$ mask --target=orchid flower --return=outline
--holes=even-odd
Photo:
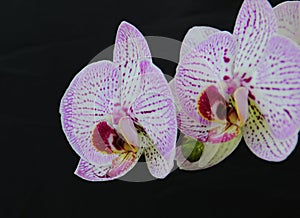
[[[135,27],[123,21],[118,28],[114,50],[113,61],[100,61],[88,65],[77,74],[66,91],[61,101],[60,110],[63,129],[70,144],[80,158],[75,174],[86,180],[93,181],[102,181],[116,179],[126,174],[137,162],[143,152],[150,172],[155,178],[164,178],[172,169],[174,160],[177,129],[176,116],[172,93],[162,72],[152,62],[150,51],[146,41],[143,36]]]
[[[289,1],[281,3],[275,7],[274,8],[274,12],[277,20],[278,28],[278,33],[283,35],[291,39],[300,45],[300,1]]]
[[[300,48],[291,40],[278,34],[278,29],[274,12],[270,4],[265,0],[244,0],[236,20],[233,34],[210,27],[195,27],[189,30],[183,41],[180,53],[180,59],[175,78],[170,85],[177,100],[177,112],[178,128],[186,135],[181,146],[177,147],[176,157],[178,166],[182,169],[193,170],[206,168],[216,164],[228,156],[238,145],[242,137],[251,151],[260,158],[270,161],[282,161],[291,153],[297,144],[300,119]]]

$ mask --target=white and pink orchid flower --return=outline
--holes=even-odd
[[[149,48],[144,37],[135,27],[123,21],[118,28],[114,50],[113,61],[100,61],[88,65],[76,75],[62,98],[60,108],[62,126],[69,142],[80,158],[75,174],[86,180],[93,181],[101,181],[110,180],[121,177],[134,167],[143,152],[150,172],[156,178],[165,178],[173,167],[177,129],[176,116],[172,93],[162,72],[153,64]]]
[[[219,162],[229,155],[237,146],[243,136],[247,145],[254,154],[263,159],[270,161],[282,161],[291,153],[297,144],[300,121],[300,49],[297,44],[288,38],[279,34],[275,14],[270,4],[265,0],[245,0],[242,5],[235,24],[233,34],[208,27],[195,27],[189,30],[183,41],[175,79],[171,83],[171,87],[178,102],[177,111],[178,128],[187,136],[181,146],[177,148],[177,164],[181,169],[192,170],[207,168]]]

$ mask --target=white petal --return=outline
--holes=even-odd
[[[190,52],[201,42],[206,39],[213,34],[218,32],[220,30],[210,27],[204,26],[200,26],[198,27],[194,27],[188,30],[187,34],[185,36],[181,46],[180,55],[180,60],[184,58],[184,56]]]
[[[243,135],[246,143],[252,152],[259,157],[265,160],[272,161],[281,161],[287,158],[294,149],[297,144],[298,138],[298,134],[296,134],[287,139],[283,140],[279,140],[274,137],[267,124],[263,116],[253,101],[251,99],[250,104],[249,113],[249,117],[243,130]]]

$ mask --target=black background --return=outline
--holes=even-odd
[[[79,158],[68,144],[61,128],[58,110],[60,99],[73,77],[100,51],[113,44],[117,28],[122,20],[127,20],[136,26],[145,36],[150,35],[163,36],[181,40],[190,27],[198,25],[208,25],[224,30],[232,31],[237,13],[242,1],[238,0],[217,0],[201,1],[185,0],[176,2],[159,0],[145,1],[66,1],[12,0],[0,5],[0,49],[1,137],[1,192],[0,217],[82,217],[92,218],[122,216],[127,217],[165,217],[169,215],[181,214],[185,217],[300,217],[299,209],[300,153],[297,147],[287,160],[280,163],[271,163],[261,160],[251,153],[243,142],[234,153],[220,164],[207,170],[190,172],[176,170],[165,179],[142,183],[132,183],[116,180],[111,182],[93,183],[82,180],[73,174]],[[176,64],[156,59],[153,61],[167,74],[174,75]],[[280,2],[272,0],[273,6]]]

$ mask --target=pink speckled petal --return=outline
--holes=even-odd
[[[201,118],[202,119],[201,121],[197,121],[192,118],[189,116],[183,111],[182,111],[177,114],[177,122],[179,130],[186,135],[187,135],[196,139],[203,142],[207,141],[208,136],[208,132],[211,127],[211,123],[208,121]]]
[[[88,181],[100,181],[111,180],[114,178],[108,177],[107,178],[106,174],[109,170],[110,168],[111,167],[107,165],[105,166],[97,166],[86,161],[82,159],[81,158],[76,169],[74,173],[81,178]]]
[[[232,35],[226,32],[222,32],[214,34],[207,39],[203,41],[187,55],[184,58],[179,64],[177,68],[176,81],[176,92],[183,110],[195,120],[199,120],[199,114],[197,110],[197,102],[199,95],[203,90],[206,87],[210,85],[217,85],[218,82],[232,77],[232,70],[236,49],[235,42],[232,37]]]
[[[277,20],[278,28],[278,33],[283,35],[291,39],[299,44],[300,44],[300,2],[298,1],[288,1],[279,4],[273,9]]]
[[[134,61],[130,62],[126,65],[121,65],[120,72],[125,72],[122,70],[129,71],[128,73],[123,73],[123,76],[126,75],[128,76],[126,78],[122,77],[121,98],[121,102],[124,107],[128,108],[134,102],[137,97],[143,93],[146,93],[150,91],[155,90],[163,94],[168,94],[170,91],[168,85],[166,87],[166,80],[163,74],[151,61],[147,60],[142,60],[140,61]]]
[[[161,70],[159,68],[149,61],[145,60],[140,62],[141,78],[141,90],[139,93],[139,95],[145,94],[153,92],[160,93],[160,94],[168,96],[173,99],[173,94],[172,96],[171,90],[165,77]]]
[[[147,60],[151,63],[151,54],[147,43],[143,35],[132,25],[126,22],[122,22],[119,27],[117,33],[114,51],[114,58],[113,56],[114,63],[119,64],[118,68],[120,72],[121,76],[121,104],[125,107],[129,107],[136,97],[140,94],[141,90],[140,83],[141,85],[141,79],[140,75],[142,70],[141,62]]]
[[[117,157],[108,165],[101,166],[92,164],[82,159],[80,159],[79,163],[76,170],[75,169],[75,174],[85,180],[92,181],[107,181],[111,180],[116,179],[124,175],[132,169],[136,164],[141,155],[143,150],[139,149],[140,150],[136,153],[132,152],[124,153],[121,154]]]
[[[72,148],[78,153],[80,157],[94,164],[104,164],[111,161],[114,156],[102,154],[95,149],[92,145],[91,136],[96,124],[105,119],[105,115],[110,114],[113,109],[115,104],[119,103],[120,97],[119,78],[119,73],[112,62],[106,61],[102,61],[88,65],[80,71],[72,81],[61,100],[60,109],[62,125],[63,129]]]
[[[140,61],[131,60],[131,61],[126,62],[119,65],[119,71],[121,75],[121,105],[126,108],[128,108],[132,103],[139,95],[141,91],[141,74]]]
[[[178,129],[185,134],[189,136],[199,140],[200,141],[206,141],[208,136],[208,131],[211,127],[211,123],[200,116],[198,121],[197,119],[197,121],[192,118],[185,113],[181,108],[176,92],[176,84],[175,79],[172,79],[169,83],[172,93],[174,97],[175,106],[176,106],[177,121]]]
[[[177,131],[177,125],[175,107],[173,103],[174,101],[170,88],[162,72],[154,65],[148,61],[141,61],[141,90],[140,95],[133,103],[129,109],[130,116],[143,128],[150,140],[165,160],[169,163],[173,162],[175,154],[175,147]],[[155,148],[151,148],[153,153]],[[155,176],[161,178],[157,175],[153,175]]]
[[[185,36],[181,46],[180,55],[180,60],[183,59],[184,56],[190,52],[201,42],[206,39],[213,34],[218,32],[220,30],[210,27],[204,26],[200,26],[198,27],[194,27],[188,30],[187,34]]]
[[[273,36],[267,45],[265,54],[257,70],[257,75],[250,83],[250,89],[261,112],[275,137],[279,139],[286,139],[291,137],[298,132],[300,124],[300,50],[298,46],[288,38],[277,36]]]
[[[287,158],[289,154],[293,151],[297,143],[298,139],[298,134],[293,135],[289,138],[284,140],[280,140],[276,139],[270,130],[263,116],[260,112],[255,103],[251,100],[250,102],[249,115],[248,121],[247,121],[243,130],[243,134],[245,142],[253,153],[259,157],[265,160],[272,161],[281,161]]]
[[[169,95],[164,95],[160,93],[150,92],[148,94],[144,94],[138,97],[130,109],[131,115],[138,124],[143,127],[143,128],[158,150],[162,154],[165,159],[169,160],[173,160],[174,157],[172,153],[175,148],[176,139],[177,133],[177,124],[176,120],[175,107],[173,103],[173,98]]]
[[[124,21],[123,21],[118,28],[116,38],[113,58],[113,62],[115,63],[119,63],[123,64],[126,62],[134,60],[135,61],[146,59],[151,59],[151,54],[147,43],[144,37],[137,28],[130,24]]]
[[[175,150],[175,146],[170,150],[168,154],[163,155],[155,145],[151,139],[145,135],[141,135],[140,140],[143,147],[145,147],[145,152],[144,150],[145,158],[146,162],[150,173],[151,173],[151,175],[157,178],[164,178],[169,174],[172,169],[174,165]]]
[[[271,6],[267,0],[245,0],[242,5],[237,18],[234,29],[234,35],[237,39],[239,45],[238,52],[236,57],[235,66],[235,72],[241,76],[244,75],[246,79],[251,76],[254,72],[255,68],[260,61],[266,45],[268,41],[273,34],[277,32],[277,28],[275,15]]]

